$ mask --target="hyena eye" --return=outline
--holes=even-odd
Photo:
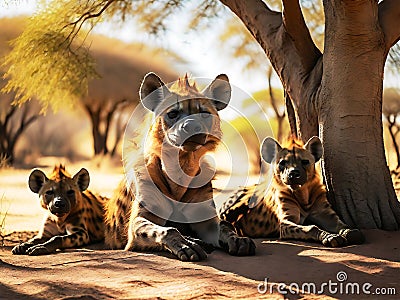
[[[287,161],[286,160],[282,160],[280,161],[278,166],[279,166],[280,171],[283,171],[285,168],[287,164]]]
[[[309,163],[309,160],[301,160],[302,165],[305,166],[309,165],[310,161]]]
[[[179,112],[178,110],[173,110],[167,113],[168,118],[173,119],[174,119],[178,116]]]
[[[73,196],[75,193],[75,191],[71,189],[67,191],[67,196]]]
[[[53,196],[54,195],[54,191],[52,190],[48,190],[45,192],[46,196]]]
[[[209,111],[204,109],[200,109],[200,114],[202,118],[207,118],[211,115],[211,111],[210,113]]]

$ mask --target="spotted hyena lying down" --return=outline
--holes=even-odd
[[[220,247],[232,255],[254,255],[255,245],[251,239],[238,236],[232,225],[219,219],[216,214],[215,207],[209,204],[213,199],[213,190],[210,178],[201,173],[209,167],[200,161],[205,154],[214,151],[221,138],[220,120],[218,111],[226,107],[230,99],[231,89],[227,76],[220,75],[207,87],[203,91],[199,91],[195,84],[191,84],[187,76],[178,80],[173,86],[167,87],[156,74],[150,73],[145,77],[140,90],[141,101],[144,107],[154,113],[155,120],[147,136],[147,144],[141,159],[136,161],[134,155],[127,154],[128,172],[134,170],[135,183],[122,182],[107,206],[106,231],[105,241],[109,247],[143,251],[147,250],[158,251],[167,250],[183,261],[198,261],[206,258],[206,246]],[[208,217],[203,220],[195,220],[204,208]]]
[[[55,167],[51,175],[48,178],[41,170],[37,169],[33,170],[29,177],[29,186],[32,192],[39,194],[41,206],[47,210],[45,216],[44,223],[37,236],[24,243],[14,247],[11,253],[16,254],[41,255],[53,253],[58,249],[77,247],[88,244],[98,242],[104,239],[104,210],[103,206],[106,199],[100,196],[95,195],[87,189],[90,180],[88,171],[83,168],[75,175],[72,178],[66,171],[64,166],[60,165]]]
[[[262,142],[261,153],[263,160],[270,164],[273,169],[273,178],[271,184],[265,183],[249,187],[242,188],[236,191],[229,201],[224,204],[219,211],[220,217],[234,225],[238,232],[245,236],[254,237],[264,237],[277,236],[284,239],[310,240],[320,242],[325,246],[338,247],[350,244],[363,244],[364,238],[361,232],[356,229],[351,229],[341,221],[330,205],[326,197],[326,190],[315,167],[315,163],[322,157],[323,149],[319,137],[313,137],[303,146],[302,142],[292,139],[283,147],[278,142],[271,138],[267,138]]]

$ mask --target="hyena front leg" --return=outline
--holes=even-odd
[[[136,216],[130,223],[128,237],[128,242],[124,250],[132,250],[147,251],[145,250],[160,251],[165,250],[169,251],[183,261],[197,261],[204,260],[207,256],[206,252],[196,243],[188,239],[185,239],[177,229],[173,227],[168,227],[157,225],[146,218],[142,216]]]
[[[215,218],[202,222],[191,224],[192,229],[197,233],[201,240],[207,243],[214,245],[215,247],[219,247],[223,249],[231,255],[241,256],[254,255],[256,247],[254,243],[250,238],[246,237],[240,237],[236,232],[233,226],[228,222],[220,220],[217,216]]]
[[[36,236],[26,242],[22,243],[21,244],[16,246],[12,249],[12,253],[17,255],[21,255],[28,254],[27,250],[32,247],[36,245],[45,243],[47,241],[52,237],[59,234],[59,231],[55,222],[50,218],[45,218],[44,221],[42,228]]]
[[[327,232],[336,233],[345,238],[347,245],[356,244],[362,244],[365,240],[365,238],[361,231],[357,229],[352,229],[347,225],[343,222],[340,219],[336,213],[332,208],[325,197],[319,199],[313,206],[310,214],[307,219],[314,224],[318,225],[323,229],[329,231]]]
[[[308,240],[310,240],[322,243],[325,246],[336,247],[340,247],[346,245],[346,241],[345,238],[338,234],[333,234],[328,232],[321,229],[315,225],[309,225],[305,226],[303,225],[299,225],[288,220],[282,220],[280,223],[280,238],[283,239]]]
[[[58,249],[64,249],[78,247],[89,243],[89,236],[87,230],[83,227],[78,225],[73,225],[69,224],[66,229],[68,234],[64,235],[57,235],[52,237],[48,240],[46,242],[35,245],[31,247],[26,251],[28,255],[36,256],[37,255],[43,255],[53,253]]]
[[[307,225],[309,226],[300,225],[301,219],[301,213],[299,205],[293,202],[281,199],[281,211],[278,217],[279,218],[280,234],[280,238],[283,239],[310,240],[322,243],[323,245],[333,247],[337,247],[344,246],[346,243],[346,239],[338,234],[333,234],[321,229],[316,225]]]
[[[48,237],[44,237],[39,235],[37,236],[36,236],[26,242],[22,243],[21,244],[16,246],[12,249],[12,253],[16,255],[19,255],[28,254],[27,251],[30,248],[36,245],[41,244],[48,240],[50,238]]]

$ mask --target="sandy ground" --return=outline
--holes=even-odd
[[[36,196],[28,190],[26,180],[31,170],[2,170],[0,174],[0,182],[1,212],[7,211],[5,221],[7,236],[4,247],[0,247],[0,299],[183,299],[227,299],[231,298],[300,299],[400,299],[400,232],[387,232],[376,230],[365,231],[367,242],[363,245],[334,249],[325,248],[317,244],[292,241],[256,240],[257,254],[253,257],[232,257],[220,251],[215,251],[208,256],[207,260],[197,263],[180,262],[167,253],[140,253],[105,250],[101,244],[79,249],[63,251],[52,255],[36,257],[22,256],[13,256],[10,251],[13,245],[28,238],[33,233],[10,233],[14,231],[36,231],[40,223],[42,212]],[[112,173],[98,172],[95,179],[92,175],[91,189],[107,195],[113,191],[107,187],[116,185],[121,177],[117,171]],[[71,172],[76,172],[80,168],[73,166]]]

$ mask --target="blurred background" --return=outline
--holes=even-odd
[[[167,17],[172,13],[167,6],[157,14],[145,7],[137,8],[134,16],[114,14],[105,17],[92,28],[87,28],[83,39],[91,57],[96,74],[88,79],[88,90],[74,102],[60,97],[57,105],[45,104],[39,96],[23,103],[16,101],[16,92],[0,93],[0,227],[3,231],[18,230],[35,227],[41,211],[36,198],[27,188],[27,180],[30,170],[36,166],[50,172],[55,163],[65,163],[72,174],[85,166],[92,174],[91,189],[109,196],[123,175],[122,156],[122,145],[125,127],[139,100],[138,93],[141,80],[149,71],[157,73],[166,84],[188,73],[194,78],[198,77],[212,79],[221,73],[227,74],[234,89],[230,108],[222,112],[224,138],[219,156],[214,158],[222,175],[235,170],[242,179],[238,185],[249,183],[247,179],[260,172],[259,142],[266,136],[272,135],[281,142],[289,135],[289,126],[286,118],[282,86],[262,50],[238,19],[222,6],[207,9],[209,15],[202,15],[202,7],[189,0],[189,4],[174,11],[175,17]],[[388,163],[391,170],[400,168],[400,92],[398,58],[395,52],[390,55],[386,68],[384,83],[383,126]],[[8,67],[6,59],[14,47],[13,41],[27,28],[30,19],[42,6],[44,1],[0,1],[0,71],[3,76]],[[314,40],[321,50],[323,43],[323,17],[320,1],[302,1],[304,14]],[[7,85],[7,77],[0,76],[0,90]],[[25,75],[22,68],[19,72],[27,80],[31,80],[28,67]],[[272,6],[279,9],[279,1],[267,1]],[[64,63],[61,57],[58,64]]]

